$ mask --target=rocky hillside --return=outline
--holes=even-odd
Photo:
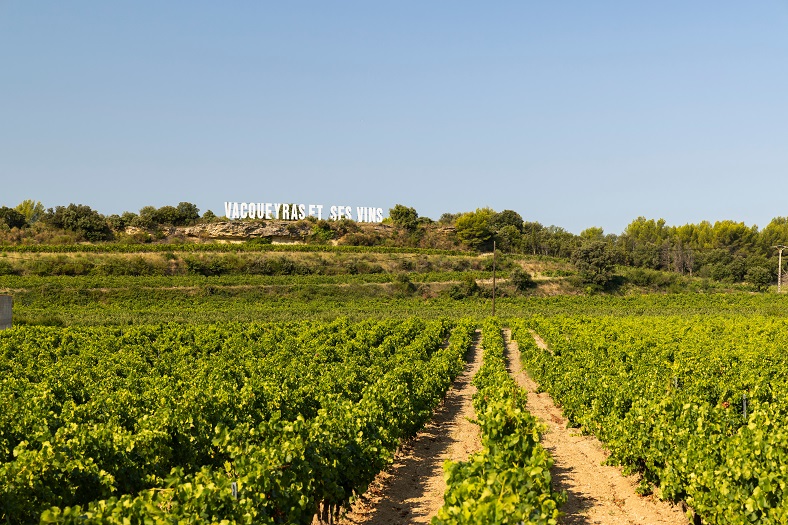
[[[368,223],[315,221],[281,221],[277,220],[257,221],[223,221],[199,224],[191,226],[163,228],[162,233],[168,237],[179,237],[195,241],[209,241],[242,242],[254,239],[267,239],[274,243],[298,243],[307,242],[319,236],[328,241],[350,244],[367,244],[367,242],[352,242],[366,239],[370,242],[393,237],[397,235],[397,228],[388,224]],[[131,234],[144,233],[139,228],[128,227],[126,233]]]

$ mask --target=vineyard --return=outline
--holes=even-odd
[[[599,296],[498,296],[498,318],[489,318],[490,298],[483,293],[459,300],[404,288],[491,277],[487,263],[448,253],[401,255],[339,251],[333,255],[363,271],[332,270],[313,253],[289,262],[316,270],[305,273],[198,275],[189,271],[176,275],[41,275],[25,273],[3,277],[4,289],[15,294],[15,328],[0,333],[0,522],[16,524],[49,523],[330,523],[339,517],[393,461],[398,449],[428,422],[463,366],[477,328],[481,328],[482,365],[474,380],[473,408],[481,431],[481,447],[465,461],[447,463],[445,502],[433,521],[435,525],[470,523],[560,523],[569,493],[556,484],[554,460],[540,442],[545,427],[526,410],[528,396],[508,374],[501,329],[510,327],[530,376],[560,405],[571,427],[598,437],[609,451],[609,461],[638,476],[638,491],[685,505],[698,524],[788,523],[788,507],[783,502],[788,470],[785,421],[788,364],[784,353],[787,307],[776,295],[714,294]],[[72,260],[32,253],[23,268]],[[222,260],[246,265],[262,256],[221,251]],[[87,260],[96,270],[122,256],[110,254]],[[397,280],[394,269],[413,265],[407,280]],[[547,351],[534,344],[534,332],[548,343]],[[286,260],[276,253],[269,262],[284,265]],[[184,269],[189,255],[178,255]]]
[[[478,389],[474,399],[474,407],[482,433],[483,449],[464,462],[450,463],[446,466],[448,485],[444,506],[433,521],[433,525],[451,525],[488,523],[503,524],[526,523],[544,525],[554,525],[559,517],[558,507],[565,499],[564,495],[556,492],[551,483],[550,467],[554,463],[540,443],[539,422],[526,410],[526,393],[516,385],[506,369],[503,338],[500,325],[496,320],[488,319],[483,328],[484,363],[474,379]]]
[[[0,499],[5,523],[25,523],[192,523],[228,520],[238,523],[310,523],[315,514],[334,515],[388,463],[399,441],[415,432],[427,420],[460,369],[475,326],[467,321],[370,321],[353,324],[341,319],[330,323],[260,324],[189,327],[166,325],[111,330],[84,328],[19,328],[1,334],[0,455]]]
[[[699,317],[539,317],[515,322],[514,332],[530,374],[559,402],[571,423],[599,437],[611,451],[610,461],[642,475],[641,494],[656,490],[662,498],[684,502],[695,511],[696,521],[711,524],[788,523],[788,505],[783,498],[788,481],[788,430],[785,426],[788,364],[785,352],[787,322],[781,318],[754,316],[749,317],[716,315]],[[549,344],[549,351],[537,348],[530,330],[536,331]]]

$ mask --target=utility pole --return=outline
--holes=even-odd
[[[493,241],[493,317],[495,317],[495,241]]]
[[[779,256],[778,257],[778,294],[781,293],[781,277],[782,261],[781,263],[782,255],[782,251],[787,247],[781,244],[772,247],[778,249]]]

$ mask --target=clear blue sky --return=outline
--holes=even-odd
[[[635,217],[664,218],[671,224],[728,219],[765,226],[773,216],[788,216],[788,0],[611,1],[245,2],[86,2],[0,0],[0,205],[13,206],[28,197],[52,206],[83,202],[105,214],[188,201],[222,215],[224,201],[291,202],[389,207],[401,202],[430,217],[482,207],[516,210],[526,219],[562,226],[576,233],[591,225],[619,234]]]

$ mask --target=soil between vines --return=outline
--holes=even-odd
[[[350,512],[339,521],[339,525],[366,525],[370,524],[397,525],[428,523],[442,505],[446,487],[442,465],[446,459],[461,461],[480,448],[479,427],[468,420],[474,417],[471,398],[476,389],[469,383],[482,362],[478,332],[473,347],[470,351],[465,369],[455,382],[431,422],[399,451],[392,466],[377,477],[368,490],[353,506]],[[507,356],[510,372],[520,386],[528,391],[528,410],[548,428],[541,441],[556,462],[551,470],[556,488],[567,492],[568,501],[561,509],[565,513],[560,522],[565,525],[619,525],[624,524],[683,525],[688,523],[688,517],[677,507],[652,496],[643,497],[636,494],[637,476],[624,476],[619,468],[603,465],[607,455],[601,444],[591,436],[581,436],[576,430],[566,428],[567,421],[547,393],[537,393],[537,385],[521,367],[519,348],[507,328],[504,332],[507,347]],[[547,351],[546,345],[537,334],[533,334],[538,345]]]
[[[688,523],[688,517],[676,506],[651,496],[645,497],[636,494],[637,476],[624,476],[619,468],[602,464],[608,455],[598,440],[592,436],[581,436],[576,429],[566,428],[567,421],[547,393],[537,393],[537,385],[521,367],[520,353],[517,343],[511,340],[511,332],[507,329],[504,334],[507,345],[507,359],[510,372],[520,386],[528,391],[528,410],[548,427],[542,438],[542,443],[556,461],[551,471],[556,488],[567,492],[568,500],[561,510],[566,513],[560,522],[566,525],[588,525],[595,524],[608,525],[631,524],[666,525],[684,525]],[[547,346],[537,334],[532,334],[539,347],[547,351]]]
[[[446,488],[443,467],[445,460],[462,461],[481,448],[479,426],[469,421],[475,417],[471,401],[476,389],[470,382],[481,365],[480,332],[476,332],[472,347],[467,355],[465,368],[455,381],[431,421],[411,440],[402,446],[390,468],[378,476],[367,491],[353,506],[350,512],[339,521],[339,525],[381,524],[386,525],[427,524],[443,505],[443,498]]]

